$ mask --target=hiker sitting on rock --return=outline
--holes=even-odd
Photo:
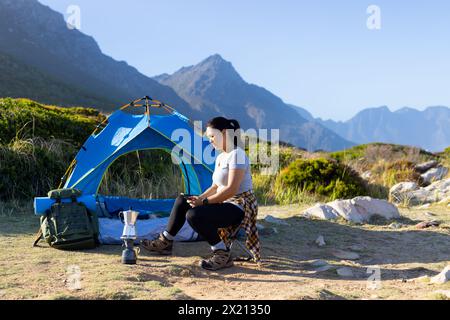
[[[260,245],[256,227],[257,203],[256,198],[252,190],[252,181],[250,167],[250,162],[244,150],[237,145],[239,141],[235,134],[240,127],[238,121],[227,119],[223,117],[215,117],[207,123],[206,134],[214,148],[222,152],[216,158],[212,184],[205,192],[198,196],[178,196],[172,209],[167,228],[160,234],[158,239],[150,241],[145,239],[141,243],[142,247],[152,252],[171,255],[174,238],[187,220],[190,225],[200,236],[208,241],[213,251],[212,257],[200,262],[201,267],[210,270],[217,270],[233,265],[229,247],[230,243],[229,237],[240,225],[246,231],[247,237],[246,245],[257,263],[260,259]]]

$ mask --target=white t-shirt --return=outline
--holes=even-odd
[[[217,156],[215,163],[215,168],[212,179],[214,184],[218,186],[217,192],[219,192],[228,185],[228,177],[229,169],[245,169],[245,173],[237,194],[248,191],[252,189],[252,180],[250,166],[250,161],[245,152],[245,151],[240,148],[237,148],[228,153],[222,152]],[[243,209],[240,205],[236,205],[242,209]]]

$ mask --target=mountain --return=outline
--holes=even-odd
[[[95,96],[80,89],[66,84],[44,73],[37,69],[23,63],[6,54],[0,53],[0,97],[11,97],[18,98],[25,97],[33,100],[37,100],[45,104],[64,105],[95,105],[114,106],[113,102],[101,97]]]
[[[63,15],[34,0],[0,0],[0,60],[2,64],[0,68],[0,96],[27,97],[46,103],[51,103],[65,106],[82,105],[94,107],[103,111],[111,111],[135,98],[150,95],[174,107],[180,112],[191,118],[205,121],[220,114],[239,119],[244,128],[279,128],[281,140],[312,150],[318,149],[335,150],[353,145],[322,126],[308,121],[277,97],[265,89],[245,82],[229,62],[224,61],[219,55],[212,56],[196,66],[183,68],[173,75],[165,74],[153,79],[142,74],[124,61],[117,61],[103,53],[93,38],[82,33],[78,30],[68,28]]]
[[[196,65],[182,68],[171,75],[163,74],[153,78],[162,84],[171,87],[179,96],[190,104],[197,112],[201,113],[201,118],[206,119],[220,115],[238,120],[244,129],[255,128],[280,129],[280,140],[311,150],[321,149],[326,150],[339,150],[353,145],[322,125],[307,120],[296,110],[286,104],[279,98],[264,88],[248,83],[240,76],[231,63],[225,60],[220,55],[214,54]]]
[[[450,108],[441,106],[429,107],[422,111],[406,107],[393,112],[386,106],[365,109],[356,114],[353,118],[345,122],[339,121],[317,119],[318,122],[332,130],[336,133],[345,138],[360,144],[374,142],[382,142],[416,146],[431,151],[441,151],[450,145]]]
[[[100,97],[104,102],[94,107],[107,111],[136,98],[151,94],[170,105],[176,106],[178,110],[188,116],[192,115],[192,108],[171,89],[144,75],[123,61],[117,61],[101,52],[99,47],[93,38],[82,33],[78,30],[69,30],[65,21],[63,15],[41,4],[35,0],[0,0],[0,53],[12,57],[16,63],[27,66],[65,87],[73,88],[86,96]],[[41,77],[37,76],[35,83],[41,82]],[[56,86],[51,94],[56,94]],[[3,79],[0,86],[6,85]],[[70,105],[69,100],[65,105]]]
[[[296,106],[291,104],[286,104],[294,110],[301,116],[305,119],[309,121],[315,121],[314,117],[313,116],[310,112],[305,109],[301,107]]]

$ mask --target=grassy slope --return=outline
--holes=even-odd
[[[40,137],[45,139],[54,138],[69,141],[79,147],[94,129],[96,125],[105,118],[96,109],[76,107],[74,108],[64,108],[48,105],[41,104],[28,99],[22,99],[0,98],[0,143],[5,145],[11,142],[15,139],[27,139],[36,137]]]
[[[45,195],[51,189],[57,187],[60,179],[79,148],[95,127],[95,126],[105,118],[95,109],[78,108],[61,108],[53,106],[42,105],[30,100],[5,98],[0,100],[0,200],[19,199],[29,199],[35,196]]]

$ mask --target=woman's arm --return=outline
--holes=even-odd
[[[212,204],[215,203],[220,203],[236,195],[243,180],[245,175],[245,169],[230,169],[228,176],[228,182],[227,186],[223,188],[220,192],[216,193],[208,198],[208,203]]]
[[[216,192],[218,188],[219,187],[215,184],[211,184],[213,185],[200,195],[198,197],[202,198],[202,199],[210,196],[216,193]]]

